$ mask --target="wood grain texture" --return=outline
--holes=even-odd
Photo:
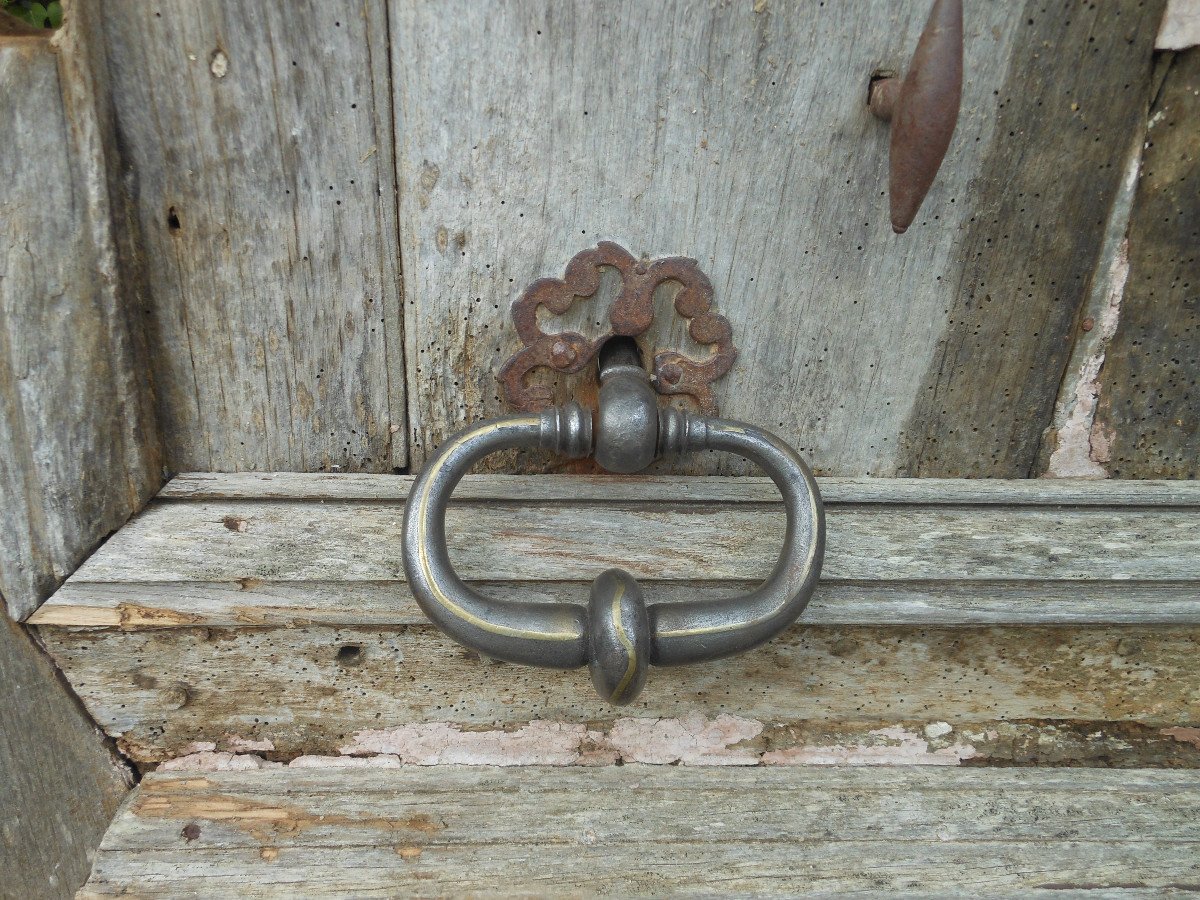
[[[58,50],[47,37],[17,37],[0,40],[0,102],[7,138],[0,169],[0,401],[0,590],[9,615],[19,619],[35,609],[103,538],[118,527],[154,493],[161,481],[152,400],[136,365],[109,221],[106,150],[97,117],[95,84],[86,50],[71,33],[57,36]]]
[[[1027,476],[1034,472],[1043,431],[1052,424],[1055,401],[1101,254],[1109,211],[1119,192],[1130,135],[1141,127],[1152,90],[1153,45],[1165,3],[1047,5],[1039,0],[1027,0],[1021,11],[1007,10],[1023,24],[994,107],[996,141],[987,148],[972,188],[973,220],[958,251],[963,265],[949,299],[947,324],[902,437],[907,462],[900,474],[928,476]]]
[[[762,721],[725,713],[709,716],[696,712],[673,718],[626,717],[590,723],[537,720],[489,727],[441,722],[412,723],[357,732],[333,754],[282,754],[269,739],[253,741],[231,732],[185,748],[185,753],[162,762],[159,771],[226,771],[265,768],[397,768],[405,765],[598,766],[630,764],[760,766],[1055,766],[1200,768],[1200,745],[1195,727],[1152,725],[1128,721],[1055,719],[964,721],[883,719]]]
[[[350,751],[376,731],[446,723],[466,729],[519,729],[538,721],[607,731],[623,720],[677,720],[725,713],[758,723],[939,722],[980,726],[999,720],[1132,722],[1163,729],[1189,726],[1200,718],[1200,692],[1193,671],[1200,635],[1198,626],[842,627],[796,626],[761,649],[719,662],[654,670],[640,699],[619,711],[598,699],[585,669],[563,672],[488,663],[428,626],[312,626],[285,628],[182,627],[139,630],[40,628],[41,637],[96,721],[139,763],[155,762],[193,752],[197,742],[215,742],[232,735],[251,741],[269,741],[280,758]]]
[[[1183,890],[1199,887],[1200,787],[1194,774],[1177,772],[836,770],[744,771],[630,766],[599,771],[465,768],[423,772],[251,772],[147,777],[109,830],[83,896],[291,895],[300,883],[308,896],[485,895],[786,894],[859,891],[972,896],[994,892],[1028,895]]]
[[[70,898],[87,877],[93,852],[131,783],[130,772],[120,763],[64,684],[49,658],[20,627],[0,614],[0,851],[4,872],[0,893],[6,897]]]
[[[113,140],[105,124],[103,58],[89,38],[91,7],[66,4],[68,23],[56,33],[0,38],[0,119],[4,124],[5,147],[0,159],[0,465],[0,779],[0,895],[16,897],[68,898],[85,881],[96,844],[131,783],[130,774],[85,714],[48,657],[10,617],[29,614],[93,548],[149,498],[161,481],[152,398],[136,365],[137,330],[128,320],[128,283],[118,262],[111,226],[109,195]]]
[[[817,482],[825,505],[853,504],[948,505],[1151,507],[1200,507],[1200,484],[1176,480],[1109,481],[1078,479],[1033,479],[1011,480],[834,478],[822,477]],[[465,476],[454,493],[455,500],[522,500],[621,503],[779,503],[778,490],[767,477],[650,476],[586,475],[548,477],[494,474]],[[178,474],[159,490],[157,500],[353,500],[405,501],[416,478],[405,475],[198,472]]]
[[[1193,581],[1054,582],[1040,579],[968,582],[926,580],[890,581],[822,581],[804,614],[805,623],[815,625],[986,625],[990,624],[1091,625],[1188,625],[1200,621],[1200,592]],[[403,580],[283,581],[245,577],[231,581],[68,582],[28,620],[34,625],[134,630],[196,625],[225,627],[335,625],[425,625],[427,621]],[[581,602],[588,594],[589,581],[581,576],[577,580],[503,581],[468,579],[474,587],[497,600],[520,602]],[[676,581],[655,580],[645,585],[654,603],[724,597],[747,593],[761,581],[735,578]]]
[[[105,4],[104,29],[135,233],[148,286],[140,301],[147,322],[168,466],[174,469],[257,470],[265,469],[389,471],[405,463],[404,389],[386,16],[382,2],[266,3],[252,15],[216,0],[149,4],[125,0]]]
[[[812,720],[874,722],[862,732],[935,719],[991,735],[1003,721],[1042,722],[1074,734],[1086,721],[1098,744],[1044,734],[1057,759],[1179,760],[1179,748],[1158,731],[1188,727],[1200,714],[1200,697],[1188,669],[1200,632],[1199,484],[1149,483],[1144,491],[1113,482],[910,480],[827,480],[828,546],[821,585],[801,624],[759,652],[707,666],[657,670],[634,716],[674,721],[724,712],[794,730],[762,753],[808,747]],[[273,758],[340,752],[365,730],[450,725],[469,729],[520,730],[538,719],[609,733],[621,719],[594,699],[586,674],[487,665],[428,626],[404,585],[399,525],[410,477],[274,474],[184,476],[103,547],[31,619],[88,708],[132,758],[147,764],[189,753],[198,741],[217,744],[230,735],[271,744]],[[771,486],[756,478],[625,479],[542,475],[469,478],[447,519],[451,554],[461,574],[500,599],[584,601],[591,577],[608,566],[622,566],[643,581],[648,599],[663,602],[744,591],[767,574],[777,551],[784,516]],[[1019,760],[1016,742],[975,737],[968,742],[981,759]],[[1115,722],[1156,729],[1150,743]]]
[[[1200,615],[1196,594],[1200,484],[1154,483],[1139,490],[1108,482],[823,480],[829,534],[823,579],[805,621],[822,624],[1195,623]],[[404,583],[399,543],[401,510],[411,477],[268,475],[195,475],[176,479],[150,507],[82,567],[31,619],[34,624],[135,629],[182,625],[405,624],[425,622]],[[761,479],[693,478],[627,479],[573,476],[483,476],[467,478],[448,517],[449,544],[460,573],[499,597],[582,601],[593,574],[616,564],[646,582],[653,600],[726,595],[747,589],[770,571],[781,537],[783,513],[772,484]]]
[[[1193,516],[1167,511],[1095,509],[1070,513],[1056,510],[899,509],[880,507],[830,509],[827,514],[828,543],[822,575],[829,581],[863,581],[1193,581],[1200,577],[1200,530]],[[651,580],[766,578],[778,552],[784,519],[781,505],[679,510],[662,503],[651,507],[529,505],[509,506],[482,502],[457,505],[446,517],[450,554],[463,578],[519,581],[580,580],[621,562],[634,576]],[[400,505],[229,502],[191,505],[155,504],[114,537],[72,576],[79,582],[230,580],[240,579],[377,581],[401,579]]]
[[[1129,268],[1117,330],[1109,346],[1098,386],[1100,399],[1092,437],[1093,447],[1101,446],[1103,467],[1115,478],[1196,478],[1200,473],[1200,390],[1195,377],[1200,364],[1200,270],[1196,249],[1200,242],[1200,157],[1195,136],[1200,126],[1200,50],[1192,49],[1173,56],[1151,111],[1141,173],[1128,232]]]
[[[1099,376],[1104,366],[1106,353],[1119,321],[1121,301],[1128,276],[1128,229],[1146,135],[1146,123],[1142,122],[1128,134],[1128,150],[1119,189],[1109,212],[1101,252],[1087,300],[1080,312],[1080,324],[1056,402],[1052,424],[1043,433],[1036,470],[1043,478],[1105,478],[1108,472],[1095,461],[1092,439],[1097,403]]]
[[[509,4],[485,11],[468,2],[436,6],[392,0],[393,43],[412,463],[419,466],[433,447],[464,423],[502,411],[493,373],[518,346],[506,310],[519,291],[538,276],[558,276],[574,253],[602,239],[616,240],[638,255],[693,255],[713,280],[719,312],[731,319],[742,356],[716,390],[724,414],[775,429],[826,474],[1028,475],[1062,375],[1073,319],[1099,251],[1100,226],[1119,180],[1120,136],[1144,109],[1149,90],[1149,59],[1162,4],[1013,9],[1007,3],[974,4],[967,15],[963,112],[950,151],[914,231],[898,239],[888,229],[884,191],[888,132],[866,109],[867,80],[878,69],[904,69],[929,8],[922,1],[813,7],[801,4],[667,4],[652,22],[632,3]],[[644,343],[696,352],[662,296],[660,317]],[[678,472],[748,473],[743,461],[706,455],[678,462]],[[575,327],[594,336],[603,317],[590,307],[546,319],[547,330]],[[534,454],[493,457],[489,469],[533,471],[564,464]],[[590,392],[595,386],[571,381],[559,387]]]

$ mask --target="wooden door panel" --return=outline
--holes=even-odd
[[[608,763],[646,761],[664,731],[710,734],[710,753],[748,763],[811,760],[823,753],[902,754],[902,762],[962,762],[949,745],[969,746],[972,761],[1198,766],[1200,758],[1190,727],[1200,713],[1194,670],[1198,615],[1200,485],[1190,481],[1131,485],[1108,481],[824,480],[830,547],[814,601],[797,624],[758,650],[704,665],[654,668],[644,694],[621,709],[599,700],[585,669],[565,672],[488,662],[436,630],[416,606],[402,572],[399,519],[412,479],[389,476],[194,475],[177,478],[147,510],[104,545],[31,619],[83,703],[130,757],[143,765],[201,753],[181,766],[220,760],[205,753],[265,750],[277,761],[305,755],[400,755],[408,762]],[[498,600],[585,602],[592,577],[616,564],[637,575],[651,603],[731,595],[747,590],[770,571],[782,534],[782,507],[766,479],[632,479],[487,475],[466,480],[448,519],[451,555],[461,575]],[[947,741],[927,747],[926,725]]]
[[[130,203],[128,217],[146,283],[137,310],[146,323],[167,464],[172,469],[390,471],[405,464],[403,366],[387,58],[387,20],[383,3],[267,3],[248,10],[219,0],[149,3],[107,2],[103,18],[114,104]]]
[[[1093,455],[1114,478],[1194,478],[1200,475],[1200,391],[1195,374],[1200,365],[1200,269],[1195,261],[1200,240],[1200,155],[1197,151],[1197,121],[1200,116],[1200,48],[1176,54],[1167,67],[1150,113],[1145,154],[1128,233],[1127,279],[1114,337],[1107,349],[1096,390],[1100,398],[1092,440]]]
[[[916,225],[904,237],[893,236],[886,218],[887,129],[866,111],[867,80],[876,70],[905,68],[929,7],[923,0],[845,4],[667,4],[603,3],[426,4],[395,0],[390,5],[412,462],[416,467],[450,431],[503,409],[494,373],[517,346],[507,309],[522,287],[540,276],[559,276],[571,255],[601,239],[614,239],[636,254],[695,256],[715,284],[717,308],[732,321],[741,357],[717,388],[723,414],[773,427],[826,474],[1028,476],[1052,407],[1120,173],[1125,135],[1144,113],[1160,6],[967,3],[963,111],[951,150]],[[676,471],[726,474],[747,472],[746,463],[713,455],[683,461]],[[683,333],[665,302],[646,343],[670,347]],[[497,457],[487,466],[531,471],[558,465],[541,457]]]

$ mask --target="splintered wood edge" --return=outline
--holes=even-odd
[[[818,487],[826,504],[911,504],[1133,506],[1200,507],[1200,481],[1116,481],[1100,479],[941,479],[817,478]],[[477,500],[612,502],[675,502],[778,503],[780,496],[770,479],[757,477],[671,476],[478,475],[465,477],[456,490],[454,498]],[[157,500],[405,500],[415,476],[329,473],[186,473],[175,476],[157,495]]]

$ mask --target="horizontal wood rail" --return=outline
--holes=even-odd
[[[359,475],[182,475],[79,569],[30,620],[95,718],[140,764],[199,755],[215,765],[246,751],[282,762],[306,755],[382,755],[409,762],[577,763],[730,761],[745,765],[843,760],[937,763],[1019,762],[1200,766],[1200,703],[1194,665],[1200,636],[1200,483],[822,480],[828,515],[828,552],[818,594],[795,627],[752,654],[695,667],[658,670],[647,694],[620,715],[596,701],[585,673],[496,666],[451,642],[424,619],[407,590],[401,565],[400,522],[410,477]],[[451,554],[460,571],[496,597],[586,602],[589,580],[610,564],[632,570],[654,600],[734,593],[764,577],[775,558],[783,516],[773,486],[759,479],[483,476],[466,479],[447,517]]]
[[[119,814],[100,847],[91,879],[79,896],[289,896],[301,887],[305,896],[510,895],[839,894],[845,892],[932,895],[1110,896],[1200,889],[1200,778],[1192,771],[843,769],[763,770],[632,766],[606,769],[272,770],[247,772],[150,774]]]
[[[821,479],[830,530],[822,583],[801,624],[1200,624],[1200,482],[1164,482]],[[425,622],[406,587],[400,555],[400,514],[413,478],[405,476],[278,474],[192,474],[174,478],[151,506],[104,545],[30,620],[31,624],[136,629],[190,625],[421,624]],[[650,584],[655,599],[733,593],[766,576],[777,552],[783,517],[775,486],[761,478],[675,477],[474,476],[463,480],[447,521],[451,552],[464,577],[485,583],[499,597],[587,600],[586,584],[603,568],[619,564]]]

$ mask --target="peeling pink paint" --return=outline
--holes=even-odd
[[[1105,423],[1093,421],[1089,433],[1089,455],[1092,462],[1101,466],[1108,463],[1111,459],[1111,446],[1116,437],[1115,429]]]
[[[1128,238],[1121,242],[1111,262],[1106,278],[1106,296],[1091,337],[1091,348],[1075,377],[1075,387],[1069,401],[1069,406],[1057,430],[1057,444],[1047,464],[1046,477],[1108,477],[1103,464],[1109,460],[1107,437],[1095,421],[1100,389],[1100,375],[1106,356],[1107,348],[1117,330],[1125,287],[1129,275]],[[1125,179],[1136,181],[1141,157],[1135,154],[1125,173]]]
[[[235,735],[231,735],[226,737],[223,743],[227,749],[233,752],[267,752],[275,750],[275,745],[270,739],[258,740],[253,740],[245,739]]]
[[[1191,744],[1200,750],[1200,728],[1194,727],[1179,726],[1163,729],[1160,733],[1173,739]]]
[[[535,721],[511,731],[499,730],[472,731],[451,723],[420,723],[358,732],[335,756],[302,755],[286,765],[296,768],[397,768],[405,765],[578,766],[629,763],[704,765],[956,765],[978,754],[972,745],[954,737],[953,728],[946,722],[931,722],[920,732],[896,725],[867,732],[867,740],[841,745],[803,745],[764,752],[757,746],[745,746],[763,734],[763,722],[722,713],[714,718],[693,714],[679,718],[624,718],[616,720],[608,731],[589,730],[585,724]],[[200,749],[161,764],[164,770],[215,771],[280,767],[285,764],[269,761],[256,754]],[[1162,734],[1200,743],[1200,729],[1166,729]],[[240,742],[261,749],[275,749],[271,740]],[[212,747],[211,742],[198,742],[188,747]]]
[[[536,721],[514,731],[467,731],[448,723],[419,723],[384,729],[362,731],[355,734],[352,742],[339,748],[339,753],[346,755],[382,754],[396,755],[403,763],[422,765],[450,764],[512,766],[519,765],[572,765],[580,763],[584,754],[584,746],[591,736],[585,725]]]
[[[760,759],[763,765],[939,765],[954,766],[977,755],[974,747],[957,743],[934,750],[930,749],[930,742],[923,736],[899,726],[868,731],[869,736],[879,739],[879,743],[818,746],[798,746],[764,753]]]
[[[624,761],[657,764],[681,763],[691,765],[756,765],[759,761],[758,750],[736,746],[741,742],[753,739],[763,732],[763,724],[758,721],[725,714],[709,719],[697,713],[680,719],[647,719],[625,718],[616,720],[608,736],[608,742]]]
[[[209,772],[246,770],[283,767],[282,763],[268,761],[254,754],[238,754],[227,752],[201,751],[165,761],[158,768],[164,771],[194,771]]]

